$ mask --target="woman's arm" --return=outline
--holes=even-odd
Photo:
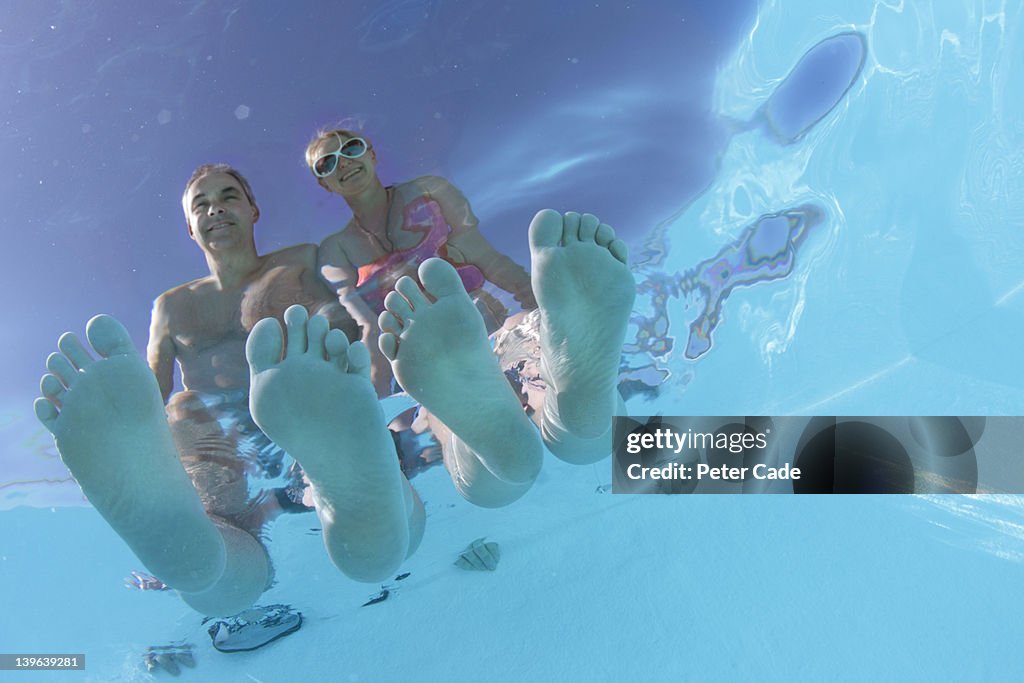
[[[524,309],[533,309],[537,307],[531,286],[530,277],[526,270],[507,256],[497,251],[478,230],[464,233],[449,238],[449,244],[457,249],[467,263],[477,266],[481,271],[486,279],[502,289],[511,293]]]
[[[464,195],[452,184],[440,177],[427,177],[422,180],[429,195],[438,203],[452,231],[448,239],[448,245],[455,248],[467,263],[478,267],[486,279],[502,289],[511,293],[525,310],[538,307],[532,292],[529,273],[512,259],[496,250],[478,229],[478,221]]]
[[[371,379],[379,397],[390,395],[392,372],[388,361],[379,350],[378,343],[380,331],[376,314],[359,294],[356,287],[358,280],[358,271],[351,263],[340,244],[339,233],[327,237],[321,244],[318,253],[318,272],[327,285],[336,295],[341,303],[360,327],[361,331],[361,340],[369,349],[371,360]]]

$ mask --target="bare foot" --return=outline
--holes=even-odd
[[[410,517],[414,494],[401,473],[394,445],[369,377],[370,356],[362,342],[350,345],[341,330],[328,330],[328,321],[320,315],[309,319],[303,306],[291,306],[286,312],[287,350],[281,357],[284,344],[280,325],[272,317],[256,323],[247,340],[246,353],[251,368],[250,409],[255,423],[276,443],[299,461],[313,486],[315,503],[323,525],[324,540],[333,561],[348,576],[359,581],[377,581],[392,574],[406,557],[410,546]]]
[[[545,417],[552,417],[574,436],[585,439],[598,437],[609,430],[617,400],[616,387],[621,352],[635,293],[635,283],[627,264],[628,251],[625,243],[615,237],[614,230],[590,214],[567,213],[564,217],[551,209],[538,212],[531,224],[529,233],[532,258],[532,285],[541,313],[541,351],[544,376],[548,386],[548,401],[555,397],[555,405],[545,405]]]
[[[465,290],[455,269],[444,260],[433,258],[420,265],[418,272],[422,287],[410,277],[402,277],[385,300],[386,311],[380,315],[380,350],[391,362],[396,377],[403,388],[451,430],[479,459],[489,472],[504,482],[519,484],[533,482],[540,470],[543,452],[539,437],[501,371],[488,341],[483,320]]]
[[[89,320],[86,337],[100,358],[95,360],[75,335],[66,332],[58,342],[61,353],[51,354],[47,361],[48,374],[41,379],[42,398],[35,400],[35,412],[42,423],[53,435],[62,460],[77,480],[88,500],[130,547],[149,572],[171,587],[191,592],[207,589],[220,577],[225,567],[225,545],[218,530],[205,514],[198,495],[179,460],[166,419],[160,391],[153,373],[136,352],[127,330],[114,318],[102,315]]]

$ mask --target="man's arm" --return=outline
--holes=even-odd
[[[358,272],[348,259],[336,234],[325,239],[321,244],[318,251],[318,273],[327,286],[335,295],[340,303],[361,328],[361,341],[369,348],[371,359],[371,378],[379,396],[383,397],[389,395],[392,374],[390,364],[379,351],[378,344],[380,333],[376,314],[357,292]]]
[[[486,279],[502,289],[511,293],[525,310],[538,307],[532,292],[530,277],[526,270],[507,256],[497,251],[478,229],[478,221],[464,195],[448,181],[439,177],[423,178],[428,193],[439,205],[452,231],[448,239],[448,245],[455,248],[467,263],[478,267]]]
[[[346,308],[342,306],[334,289],[320,273],[319,248],[312,244],[304,244],[282,250],[282,252],[289,252],[292,258],[296,258],[303,268],[303,287],[306,293],[312,293],[315,301],[307,306],[311,315],[323,315],[328,321],[331,329],[340,329],[351,343],[361,339],[360,326]]]
[[[174,363],[176,356],[176,348],[170,332],[168,308],[165,294],[161,294],[155,301],[152,313],[149,337],[147,348],[147,357],[148,363],[158,382],[163,400],[167,401],[173,389],[173,377]]]

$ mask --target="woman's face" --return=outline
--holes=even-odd
[[[329,175],[319,179],[320,184],[330,191],[343,196],[352,196],[359,193],[371,185],[376,180],[375,151],[369,146],[365,153],[357,158],[351,158],[340,155],[334,155],[337,163],[333,172]],[[320,142],[315,149],[314,159],[336,152],[352,138],[342,135],[335,135]]]

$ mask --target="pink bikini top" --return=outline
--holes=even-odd
[[[472,292],[481,288],[485,282],[484,274],[474,265],[452,263],[447,254],[447,241],[451,231],[438,203],[427,197],[417,197],[405,207],[402,226],[403,231],[423,233],[424,237],[417,245],[410,248],[389,253],[370,263],[358,268],[357,292],[378,314],[384,311],[384,298],[401,276],[414,273],[419,264],[432,257],[444,258],[455,267],[467,291]]]

